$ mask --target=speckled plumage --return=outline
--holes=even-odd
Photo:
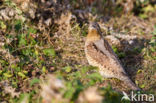
[[[100,28],[97,23],[91,23],[89,27],[87,38],[85,44],[85,51],[86,57],[90,65],[99,67],[99,71],[102,76],[108,78],[115,78],[119,79],[123,81],[130,87],[134,90],[139,90],[139,89],[129,78],[121,64],[120,61],[114,52],[109,44],[103,37],[101,33]]]

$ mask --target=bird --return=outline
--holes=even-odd
[[[140,90],[140,88],[135,85],[131,80],[126,72],[117,56],[107,41],[108,40],[105,40],[102,34],[99,24],[95,22],[90,22],[89,25],[88,29],[88,33],[85,41],[85,45],[84,50],[85,48],[85,54],[88,61],[89,65],[95,66],[99,68],[98,70],[100,74],[102,77],[107,78],[116,78],[124,82],[133,90]]]

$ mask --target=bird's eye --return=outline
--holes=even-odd
[[[93,25],[94,28],[96,28],[96,25]]]

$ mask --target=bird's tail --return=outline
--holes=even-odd
[[[130,87],[130,88],[134,90],[139,91],[141,90],[139,87],[134,84],[130,78],[126,76],[127,77],[122,78],[122,79],[125,83],[126,85]]]

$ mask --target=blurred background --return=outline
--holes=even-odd
[[[136,85],[143,90],[135,93],[140,94],[154,94],[156,97],[156,67],[155,63],[156,57],[156,0],[1,0],[0,3],[0,92],[0,103],[132,103],[128,100],[120,100],[123,96],[123,91],[130,95],[131,91],[122,81],[112,78],[110,79],[102,78],[98,72],[98,68],[90,66],[85,58],[84,49],[84,44],[86,36],[88,32],[88,22],[93,21],[98,23],[105,38],[109,43],[119,58],[129,76]]]

